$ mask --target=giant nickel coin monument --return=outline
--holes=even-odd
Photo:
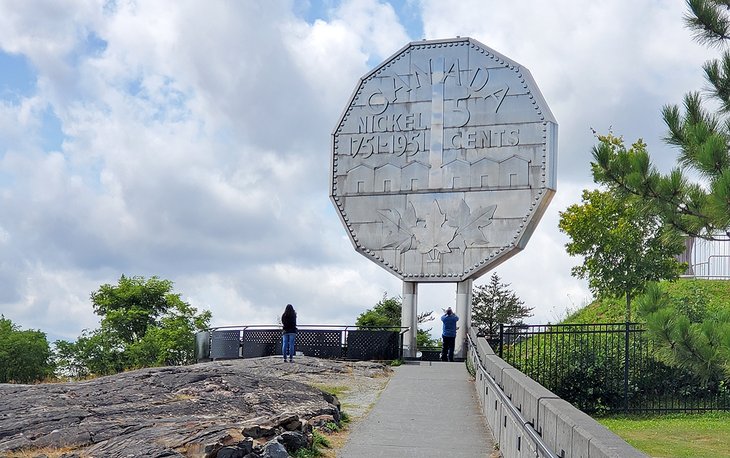
[[[472,281],[523,249],[556,191],[557,123],[528,70],[524,67],[475,40],[467,38],[412,42],[360,79],[333,133],[331,172],[331,198],[356,250],[403,281],[403,325],[412,329],[404,335],[404,356],[415,356],[418,282],[456,282],[456,313],[461,317],[455,352],[462,357],[464,337],[470,321]]]

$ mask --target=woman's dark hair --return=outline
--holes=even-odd
[[[287,304],[283,316],[296,316],[296,313],[292,305],[291,304]]]

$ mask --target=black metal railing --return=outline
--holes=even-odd
[[[393,360],[402,358],[402,346],[403,334],[409,329],[398,327],[382,327],[334,325],[299,325],[295,343],[296,351],[306,356],[355,360]],[[245,325],[217,327],[198,333],[196,337],[196,357],[197,361],[210,360],[259,357],[281,355],[283,330],[278,325]]]
[[[640,323],[610,323],[605,324],[574,324],[501,326],[499,335],[488,339],[494,350],[504,360],[556,394],[582,410],[591,413],[683,411],[730,410],[730,380],[703,380],[684,369],[668,366],[657,359],[655,347]]]
[[[427,347],[418,347],[417,350],[419,355],[418,359],[425,361],[438,361],[441,359],[442,347]]]

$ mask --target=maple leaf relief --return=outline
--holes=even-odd
[[[447,253],[452,251],[448,245],[453,240],[457,229],[446,224],[446,216],[441,210],[436,200],[434,200],[431,207],[431,211],[424,223],[416,225],[412,230],[415,238],[417,250],[423,254],[428,254],[431,261],[438,261],[441,253]]]
[[[408,203],[405,213],[403,216],[395,209],[387,209],[377,210],[381,217],[381,221],[383,224],[383,232],[385,235],[382,246],[383,249],[392,248],[396,248],[401,254],[413,248],[413,234],[412,230],[417,224],[416,214],[412,204]]]
[[[448,218],[448,225],[455,228],[456,233],[454,238],[450,244],[452,248],[465,250],[468,246],[481,245],[489,243],[481,229],[492,224],[492,219],[496,209],[496,205],[484,207],[479,207],[473,212],[466,202],[462,199],[454,214]]]
[[[377,209],[382,225],[383,239],[381,249],[395,249],[402,254],[410,250],[417,250],[422,254],[427,255],[430,262],[440,261],[440,255],[457,250],[465,251],[470,246],[486,245],[488,241],[484,235],[483,228],[492,224],[492,219],[496,209],[496,205],[471,209],[462,198],[458,206],[447,215],[442,210],[437,200],[433,200],[428,214],[419,218],[412,202],[409,201],[403,214],[396,209]]]

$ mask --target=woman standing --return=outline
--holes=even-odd
[[[288,303],[282,316],[283,333],[282,344],[282,354],[285,362],[287,359],[287,353],[289,356],[289,362],[293,362],[293,358],[295,354],[295,339],[297,330],[296,321],[297,316],[295,310],[291,304]]]

